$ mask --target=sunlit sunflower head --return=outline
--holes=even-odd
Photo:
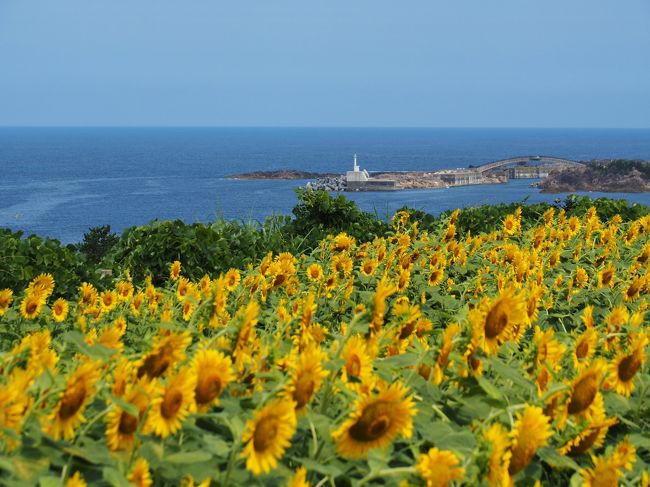
[[[366,340],[362,337],[357,335],[348,339],[341,353],[341,357],[344,361],[342,372],[342,379],[347,385],[363,383],[368,381],[372,374],[372,356],[368,353]]]
[[[149,410],[145,427],[146,432],[155,434],[164,439],[180,430],[183,422],[190,412],[194,402],[194,393],[196,386],[196,376],[192,370],[186,367],[180,370],[174,375],[168,378],[166,385],[157,389]]]
[[[635,388],[634,384],[634,380],[637,373],[641,368],[645,360],[645,355],[644,350],[648,340],[645,336],[637,341],[628,351],[621,351],[616,357],[610,365],[608,378],[606,382],[606,386],[613,389],[619,394],[629,397]]]
[[[553,370],[558,370],[561,366],[561,360],[564,354],[566,347],[555,338],[554,330],[551,328],[542,331],[540,327],[536,326],[533,340],[536,350],[536,362],[537,368],[545,364]]]
[[[355,401],[352,412],[348,418],[332,435],[336,445],[337,452],[344,458],[352,459],[365,457],[371,448],[382,448],[388,445],[399,435],[407,438],[411,436],[412,428],[412,419],[416,412],[416,408],[412,398],[407,396],[408,388],[398,383],[386,387],[382,387],[377,394],[364,395]]]
[[[133,447],[136,433],[142,422],[145,411],[151,400],[154,392],[155,383],[140,379],[142,380],[129,384],[121,398],[125,402],[135,406],[139,414],[134,415],[124,410],[116,403],[111,406],[111,409],[107,415],[106,438],[106,443],[111,450],[118,450],[129,449]]]
[[[509,448],[510,442],[506,429],[500,423],[494,423],[484,432],[483,437],[489,445],[490,451],[487,468],[486,479],[490,486],[499,487],[508,485],[510,477],[508,470],[512,454]]]
[[[86,421],[83,414],[86,405],[95,393],[95,385],[100,378],[101,370],[97,362],[87,360],[77,367],[67,380],[65,388],[59,397],[51,414],[47,418],[43,428],[57,440],[61,438],[68,440],[75,436],[75,429],[82,423]]]
[[[307,267],[306,271],[306,275],[309,281],[314,282],[318,282],[322,279],[324,274],[323,269],[321,265],[317,263],[313,263]]]
[[[87,487],[87,483],[79,471],[76,471],[73,476],[68,477],[68,478],[65,483],[65,487]]]
[[[181,271],[181,265],[180,261],[176,260],[170,266],[170,274],[169,276],[170,280],[175,281],[179,279]]]
[[[349,249],[354,246],[355,242],[354,238],[353,238],[344,232],[340,232],[335,238],[330,248],[333,252],[340,252],[345,251]]]
[[[525,468],[530,462],[536,453],[537,449],[547,444],[548,440],[553,434],[550,424],[550,418],[544,415],[541,408],[534,406],[526,405],[523,412],[517,413],[517,418],[510,434],[511,442],[510,450],[512,455],[508,469],[509,473],[513,475]]]
[[[594,327],[594,323],[593,312],[594,308],[593,305],[587,305],[584,309],[582,313],[582,321],[584,324],[586,328],[592,328]]]
[[[615,283],[615,268],[611,263],[597,273],[597,283],[599,288],[608,287],[613,287]]]
[[[69,306],[67,301],[63,298],[58,298],[52,305],[51,311],[52,319],[57,322],[63,322],[66,318],[68,314],[69,310]]]
[[[280,398],[268,404],[260,410],[256,412],[254,418],[247,422],[247,428],[241,442],[246,443],[241,456],[246,459],[246,468],[254,474],[258,475],[269,472],[277,466],[278,460],[282,458],[286,449],[291,445],[291,440],[296,430],[297,421],[295,411],[295,403],[285,398]]]
[[[48,273],[43,273],[38,276],[31,281],[28,286],[27,291],[28,294],[32,294],[36,296],[41,296],[44,300],[51,295],[54,289],[55,283],[54,279],[52,275]]]
[[[80,292],[79,303],[82,307],[87,307],[94,306],[97,300],[99,295],[97,290],[91,283],[83,282],[79,288]]]
[[[297,468],[293,476],[289,480],[286,487],[310,487],[310,483],[306,480],[307,472],[306,467],[302,466]]]
[[[114,309],[118,303],[118,297],[116,292],[112,290],[107,290],[100,293],[100,305],[103,311],[107,312]]]
[[[629,320],[630,316],[629,312],[626,306],[615,306],[605,318],[605,323],[613,330],[619,329],[622,325],[626,324]]]
[[[446,487],[454,480],[459,480],[463,479],[465,473],[463,468],[459,467],[460,461],[458,457],[451,451],[441,450],[437,448],[432,448],[425,454],[420,454],[416,468],[419,473],[426,483],[427,487]]]
[[[594,354],[598,343],[599,335],[596,329],[592,327],[593,328],[588,328],[580,335],[575,339],[575,346],[572,353],[572,357],[574,365],[579,372],[589,365],[591,358]]]
[[[482,347],[489,355],[497,352],[501,344],[510,338],[514,330],[527,324],[528,320],[526,309],[526,301],[523,295],[517,294],[511,289],[506,289],[497,297],[492,300],[484,299],[478,307],[470,311],[470,319],[472,326],[481,332],[482,338]]]
[[[0,292],[0,318],[4,315],[8,309],[13,299],[13,291],[10,289],[2,289]]]
[[[184,359],[186,350],[191,341],[191,335],[187,331],[179,333],[171,333],[164,335],[160,335],[155,339],[153,349],[138,362],[137,367],[137,377],[139,378],[146,375],[150,378],[155,378],[164,374],[170,367]]]
[[[609,427],[617,423],[616,418],[603,418],[602,420],[590,422],[585,428],[558,449],[561,454],[573,456],[583,454],[594,448],[598,448],[603,445]]]
[[[20,313],[23,318],[31,320],[35,319],[39,314],[42,307],[44,303],[44,297],[40,295],[29,294],[22,299],[20,306]]]
[[[595,361],[587,368],[581,372],[571,384],[571,389],[567,404],[567,412],[570,414],[580,414],[589,408],[594,401],[599,390],[601,378],[606,366],[604,361],[599,359]]]
[[[297,412],[301,412],[312,399],[315,394],[319,389],[328,372],[323,367],[328,355],[317,345],[311,345],[300,353],[291,368],[290,379],[287,390],[287,395],[295,402]]]
[[[196,406],[199,411],[207,411],[211,405],[215,405],[219,403],[219,397],[228,385],[234,378],[231,359],[220,352],[212,349],[203,349],[196,352],[190,366],[196,375],[195,402]]]
[[[361,264],[360,269],[363,275],[368,276],[373,276],[378,266],[378,261],[373,258],[365,258]]]
[[[135,463],[131,469],[128,475],[128,480],[132,486],[137,487],[150,487],[153,483],[150,472],[149,465],[146,459],[140,457]]]
[[[592,456],[592,460],[594,464],[594,468],[587,468],[580,471],[582,478],[584,487],[602,487],[619,486],[619,479],[622,474],[621,467],[613,458]]]

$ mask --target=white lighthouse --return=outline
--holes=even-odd
[[[353,157],[353,171],[347,171],[346,176],[346,181],[348,184],[352,182],[353,183],[368,181],[370,178],[366,170],[361,170],[358,164],[357,155],[356,152]]]

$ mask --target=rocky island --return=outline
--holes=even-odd
[[[616,159],[618,160],[596,160],[588,162],[581,168],[569,168],[559,171],[552,172],[544,179],[533,184],[534,187],[540,188],[542,193],[561,193],[581,191],[618,192],[638,193],[650,191],[650,161]]]

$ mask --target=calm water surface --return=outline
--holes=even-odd
[[[89,227],[108,224],[118,233],[129,226],[145,224],[154,219],[181,219],[187,222],[209,221],[217,217],[247,220],[262,220],[271,214],[289,214],[297,201],[293,188],[303,185],[306,181],[236,181],[227,179],[227,175],[239,172],[291,168],[321,172],[343,172],[351,166],[352,154],[357,152],[361,166],[369,170],[430,170],[468,166],[519,155],[551,155],[578,160],[601,158],[650,159],[650,130],[478,129],[429,129],[155,128],[0,128],[0,226],[59,239],[65,243],[78,242]],[[487,203],[552,201],[565,195],[544,195],[529,186],[530,180],[519,180],[503,185],[470,186],[435,190],[413,190],[388,193],[345,193],[363,208],[385,217],[404,204],[435,214],[447,209]],[[650,204],[650,194],[608,194],[608,196]]]

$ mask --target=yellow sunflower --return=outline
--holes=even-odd
[[[185,358],[185,352],[188,346],[191,342],[191,337],[188,331],[179,333],[170,333],[166,335],[160,335],[155,338],[153,349],[137,363],[137,377],[139,378],[146,375],[150,378],[155,378],[161,376],[171,367]]]
[[[317,263],[313,263],[307,267],[306,274],[308,279],[313,282],[318,282],[322,279],[324,274],[323,269],[321,265]]]
[[[610,366],[609,375],[605,385],[609,388],[613,388],[619,394],[629,397],[634,389],[634,379],[637,373],[641,368],[645,360],[645,355],[644,350],[648,340],[645,336],[637,340],[639,341],[627,352],[620,352]]]
[[[181,265],[180,261],[175,260],[171,265],[170,268],[170,280],[173,281],[177,281],[180,276],[181,269]]]
[[[557,371],[561,366],[561,360],[566,347],[554,338],[555,334],[553,329],[549,328],[543,331],[536,325],[533,340],[536,350],[536,356],[535,360],[537,368],[545,365],[555,371]]]
[[[567,405],[567,412],[570,414],[580,414],[589,408],[594,401],[599,390],[601,377],[605,367],[604,361],[600,360],[595,360],[588,368],[581,372],[571,385],[571,390]]]
[[[617,423],[617,419],[613,418],[604,418],[599,421],[592,421],[579,433],[568,441],[558,450],[561,454],[573,456],[585,453],[592,448],[599,448],[603,443],[607,434],[609,427]]]
[[[82,307],[86,307],[93,306],[96,302],[99,295],[97,290],[92,284],[84,282],[80,287],[80,294],[79,303]]]
[[[510,449],[511,457],[508,470],[511,475],[514,475],[526,467],[530,462],[536,453],[537,449],[547,444],[548,440],[553,434],[550,424],[550,418],[544,415],[541,408],[534,406],[526,405],[523,412],[517,413],[517,418],[510,434],[511,442]]]
[[[102,311],[107,312],[113,310],[116,306],[118,302],[118,298],[116,292],[111,290],[107,290],[100,293],[100,304]]]
[[[150,487],[153,483],[150,472],[149,467],[147,460],[143,458],[139,458],[135,463],[129,473],[128,477],[128,481],[135,487]]]
[[[378,394],[370,395],[363,395],[354,402],[353,411],[345,422],[332,434],[339,456],[352,459],[365,457],[371,448],[382,448],[388,445],[399,435],[409,439],[412,432],[412,419],[416,412],[415,405],[412,398],[406,396],[409,390],[398,382],[390,386],[381,388]]]
[[[254,418],[247,422],[247,429],[241,440],[246,444],[240,457],[246,458],[246,468],[254,474],[258,475],[269,472],[276,467],[279,459],[283,456],[285,451],[291,444],[291,440],[296,430],[297,421],[295,411],[295,402],[282,398],[270,403],[260,410],[256,412]]]
[[[499,296],[492,300],[483,299],[479,307],[470,310],[470,319],[473,328],[477,329],[482,334],[482,348],[489,354],[495,354],[501,345],[510,338],[516,328],[525,326],[528,322],[526,300],[523,295],[515,293],[512,289],[501,291]]]
[[[86,405],[93,396],[95,391],[95,385],[100,378],[101,372],[98,362],[88,360],[82,363],[68,378],[65,389],[61,394],[52,412],[47,418],[44,425],[44,430],[57,440],[61,438],[68,440],[75,436],[75,428],[87,420],[82,416]]]
[[[344,361],[342,372],[342,380],[349,386],[353,383],[367,383],[370,379],[372,375],[372,356],[368,353],[366,340],[362,337],[358,335],[348,339],[341,353],[341,357]]]
[[[368,276],[373,276],[378,266],[378,260],[371,258],[367,258],[362,261],[360,269],[363,275]]]
[[[502,487],[510,484],[510,478],[508,470],[512,454],[509,448],[510,444],[506,430],[500,423],[494,423],[483,433],[483,438],[490,444],[490,456],[488,462],[488,469],[486,479],[489,485],[495,487]]]
[[[232,361],[229,357],[218,351],[210,349],[204,349],[196,352],[190,366],[197,378],[195,392],[195,400],[196,408],[200,411],[207,411],[210,406],[218,404],[220,395],[234,378],[232,370]]]
[[[575,346],[572,355],[574,365],[578,371],[582,370],[587,367],[597,347],[599,335],[595,328],[588,328],[580,335],[575,339]]]
[[[144,430],[148,433],[153,433],[164,439],[174,434],[182,427],[182,423],[191,411],[194,400],[194,393],[196,386],[196,376],[191,369],[185,368],[179,371],[173,376],[169,378],[165,387],[157,387],[156,393],[151,403]]]
[[[52,275],[48,273],[43,273],[38,276],[31,281],[28,286],[27,290],[28,294],[43,297],[44,299],[50,296],[54,289],[55,283],[54,279]]]
[[[301,466],[296,469],[295,473],[289,480],[286,487],[310,487],[310,483],[306,479],[307,471],[305,467]]]
[[[76,471],[75,474],[68,478],[65,483],[65,487],[87,487],[87,483],[79,471]]]
[[[306,348],[297,358],[290,371],[290,378],[287,390],[287,394],[295,402],[297,412],[302,411],[311,400],[320,387],[324,378],[327,376],[328,372],[324,370],[323,365],[327,358],[327,354],[315,345]]]
[[[456,455],[450,451],[440,450],[437,448],[432,448],[425,454],[421,454],[416,467],[418,471],[426,483],[427,487],[447,487],[451,481],[464,479],[464,469],[458,466],[460,461]]]
[[[69,310],[69,306],[67,301],[63,298],[58,298],[52,305],[51,311],[52,317],[56,322],[61,322],[65,320],[68,314]]]
[[[8,309],[12,301],[13,291],[10,289],[4,289],[0,291],[0,318],[4,315]]]
[[[397,291],[397,286],[382,278],[378,283],[373,298],[372,305],[372,311],[370,327],[373,332],[378,332],[384,322],[384,316],[387,306],[386,299]]]
[[[129,449],[134,445],[135,435],[143,418],[146,409],[150,403],[155,384],[142,379],[137,382],[128,385],[121,399],[137,408],[139,414],[135,416],[125,411],[118,404],[113,404],[110,411],[107,416],[106,439],[106,443],[111,450],[116,450]]]
[[[21,302],[20,307],[20,313],[23,318],[31,320],[35,319],[39,314],[42,307],[44,303],[44,297],[39,295],[28,294]]]

